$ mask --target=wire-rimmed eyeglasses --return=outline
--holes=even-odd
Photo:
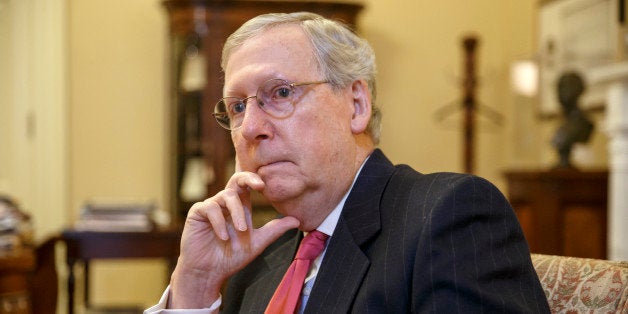
[[[213,114],[219,125],[228,130],[234,130],[241,126],[245,113],[247,105],[247,101],[252,98],[256,98],[258,106],[267,113],[276,118],[284,118],[291,114],[294,108],[295,94],[295,88],[301,86],[328,83],[327,81],[316,81],[296,83],[291,83],[285,80],[275,78],[263,82],[259,87],[255,95],[244,98],[230,97],[225,97],[219,100],[215,105]]]

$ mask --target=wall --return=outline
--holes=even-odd
[[[408,163],[422,172],[463,171],[462,112],[458,110],[443,121],[438,122],[434,114],[444,106],[460,104],[462,97],[463,68],[464,64],[462,38],[473,33],[479,40],[477,51],[477,102],[503,115],[503,126],[496,124],[481,113],[477,116],[476,141],[476,173],[487,178],[501,186],[501,173],[514,153],[508,149],[512,131],[514,106],[509,86],[509,64],[515,60],[532,56],[534,43],[535,1],[394,1],[371,1],[362,23],[365,34],[373,43],[378,54],[380,71],[379,80],[380,86],[379,102],[384,112],[384,128],[382,146],[396,162]]]
[[[0,193],[12,197],[22,210],[30,214],[36,227],[35,235],[37,239],[45,238],[56,232],[67,221],[64,210],[67,206],[67,124],[67,117],[65,113],[66,94],[65,31],[64,24],[66,8],[63,0],[38,1],[30,0],[1,0],[0,5],[0,70],[0,172]]]
[[[547,143],[555,127],[555,122],[540,122],[534,118],[535,101],[514,96],[509,87],[509,66],[513,61],[532,57],[535,49],[536,0],[445,0],[437,1],[367,0],[360,21],[360,31],[373,45],[378,56],[379,102],[384,114],[381,146],[394,162],[406,163],[423,172],[462,170],[462,148],[459,113],[440,123],[435,120],[434,113],[443,106],[460,100],[463,60],[460,40],[465,34],[476,33],[480,39],[478,50],[479,102],[504,115],[503,125],[497,125],[480,116],[478,130],[477,173],[493,181],[505,192],[502,171],[514,167],[546,167],[552,163],[553,155]],[[69,5],[70,175],[70,216],[74,218],[81,203],[91,197],[137,197],[154,199],[163,206],[165,200],[165,143],[164,115],[167,97],[165,88],[166,14],[158,0],[70,0]],[[132,261],[123,263],[105,262],[96,266],[93,291],[96,302],[139,302],[147,306],[157,300],[164,286],[163,268],[157,264]],[[597,135],[594,161],[603,163],[604,138]]]
[[[165,157],[164,138],[164,114],[166,98],[165,77],[166,25],[159,2],[152,0],[125,1],[121,0],[103,1],[70,1],[69,25],[71,162],[72,166],[72,208],[77,209],[85,199],[93,197],[135,197],[153,199],[161,205],[164,201],[164,161]]]

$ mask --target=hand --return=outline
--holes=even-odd
[[[266,186],[257,174],[249,172],[237,172],[231,177],[224,190],[204,201],[194,204],[188,213],[182,235],[180,255],[171,279],[171,291],[169,308],[200,308],[209,307],[218,297],[221,286],[227,279],[245,266],[261,253],[264,249],[288,230],[299,226],[299,221],[293,217],[285,217],[273,220],[257,230],[252,227],[250,189],[261,191]]]

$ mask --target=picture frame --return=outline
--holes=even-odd
[[[553,0],[551,1],[542,1],[539,13],[539,52],[538,56],[539,76],[539,115],[544,118],[557,116],[560,112],[556,89],[556,82],[563,73],[574,71],[582,75],[587,87],[580,101],[581,108],[586,111],[601,111],[605,106],[606,91],[604,87],[587,84],[588,72],[593,68],[614,62],[621,58],[620,39],[623,15],[623,0]]]

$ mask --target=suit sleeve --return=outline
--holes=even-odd
[[[487,312],[492,313],[548,313],[547,302],[531,262],[529,249],[515,214],[508,202],[495,186],[483,179],[468,175],[441,174],[433,178],[432,187],[425,203],[426,213],[423,231],[419,238],[413,274],[413,305],[412,312],[465,313]]]

